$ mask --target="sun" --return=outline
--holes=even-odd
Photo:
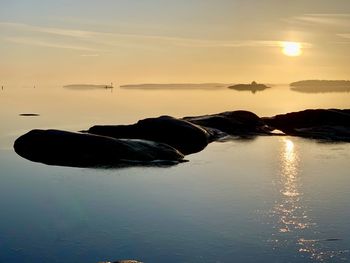
[[[302,53],[302,47],[301,43],[295,42],[283,42],[281,43],[282,47],[282,51],[286,56],[295,57],[300,56]]]

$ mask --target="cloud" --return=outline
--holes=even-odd
[[[347,34],[337,34],[338,36],[346,39],[350,39],[350,33],[345,33]]]
[[[16,23],[0,22],[0,27],[10,29],[11,34],[15,34],[15,37],[6,37],[5,40],[17,43],[57,48],[105,52],[111,47],[120,46],[127,47],[166,46],[172,46],[196,48],[235,48],[248,47],[252,48],[267,47],[280,47],[282,42],[279,40],[214,40],[187,38],[167,36],[153,35],[131,34],[127,34],[70,29],[51,27],[34,26],[21,23]],[[39,35],[32,36],[29,38],[17,38],[18,32],[24,32],[39,33]],[[50,35],[59,36],[64,36],[65,43],[58,44],[49,37]],[[310,43],[301,43],[305,47],[310,47]],[[70,43],[83,42],[85,46]],[[66,39],[68,36],[69,40]]]
[[[314,13],[316,14],[306,14],[299,16],[293,17],[292,21],[295,22],[301,22],[309,24],[328,25],[328,26],[341,27],[349,27],[350,25],[350,14],[321,14]]]
[[[98,50],[87,47],[74,45],[64,44],[55,43],[34,39],[27,37],[5,37],[4,40],[8,41],[13,43],[30,45],[37,46],[55,48],[66,49],[84,51],[96,51]]]
[[[94,32],[79,30],[74,30],[58,28],[50,27],[44,27],[29,25],[21,23],[12,23],[0,22],[0,26],[3,27],[18,30],[35,32],[51,34],[71,37],[82,38],[88,38],[94,36]]]
[[[84,57],[99,57],[99,54],[82,54],[79,56]]]

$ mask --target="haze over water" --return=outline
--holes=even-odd
[[[144,118],[165,115],[177,117],[191,116],[243,109],[251,111],[262,117],[311,108],[350,108],[350,92],[305,93],[291,90],[287,83],[304,79],[349,79],[350,73],[348,62],[350,51],[350,5],[348,0],[323,1],[319,0],[285,2],[270,0],[262,1],[152,0],[18,1],[2,1],[0,12],[0,116],[0,251],[0,262],[62,262],[66,263],[112,261],[123,259],[136,259],[146,263],[155,262],[280,262],[305,263],[350,261],[349,187],[350,147],[349,143],[326,143],[294,137],[260,137],[245,139],[231,138],[224,142],[215,142],[199,153],[186,156],[189,162],[170,167],[137,167],[117,169],[89,169],[49,166],[24,160],[13,151],[13,142],[21,135],[35,128],[80,131],[96,124],[129,124]],[[256,92],[231,90],[226,87],[236,83],[249,83],[254,80],[267,84],[272,88]],[[133,87],[118,87],[124,84],[139,84],[143,83],[168,84]],[[21,114],[38,114],[38,116],[18,116]],[[112,81],[114,89],[106,88]]]

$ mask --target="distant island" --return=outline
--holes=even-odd
[[[271,87],[264,85],[266,84],[258,84],[258,83],[254,81],[250,84],[239,84],[227,87],[230,89],[233,89],[239,91],[252,91],[250,92],[254,93],[258,91],[262,91]]]
[[[300,92],[309,93],[314,93],[335,92],[350,92],[350,81],[348,80],[304,80],[302,81],[294,82],[290,84],[291,88],[291,90]]]
[[[101,84],[102,85],[89,84],[75,84],[67,85],[63,86],[64,88],[78,90],[84,90],[101,89],[110,89],[114,88],[113,85],[113,83],[109,84],[111,85]]]
[[[227,84],[219,83],[175,83],[169,84],[137,84],[125,85],[121,85],[120,88],[131,89],[218,89],[227,87]]]

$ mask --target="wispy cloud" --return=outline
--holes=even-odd
[[[346,39],[350,39],[350,33],[346,33],[348,34],[337,34],[338,36]]]
[[[292,21],[297,22],[301,22],[309,24],[319,24],[331,26],[342,27],[349,27],[350,25],[350,14],[334,14],[316,13],[314,14],[306,14],[299,16],[293,17]]]
[[[0,27],[10,29],[13,34],[14,31],[25,32],[38,33],[40,34],[30,38],[9,37],[6,37],[5,40],[17,43],[57,48],[81,50],[82,51],[107,51],[109,46],[124,46],[128,47],[132,46],[157,46],[162,45],[169,46],[169,45],[182,47],[205,48],[232,48],[249,47],[253,48],[264,47],[279,47],[282,45],[282,41],[278,40],[214,40],[187,38],[155,35],[129,34],[113,33],[60,28],[36,26],[19,23],[0,22]],[[48,38],[48,35],[61,36],[70,38],[74,41],[85,42],[86,46],[71,44],[72,40],[67,44],[58,44],[51,39]],[[310,47],[310,43],[301,43],[305,47]],[[95,48],[97,44],[99,47]]]
[[[84,57],[99,57],[99,54],[82,54],[79,56]]]
[[[37,46],[55,48],[66,49],[84,51],[89,51],[93,52],[94,51],[96,52],[97,50],[92,48],[81,46],[65,44],[61,44],[43,41],[26,37],[5,37],[4,40],[14,43],[30,45]]]
[[[13,30],[18,30],[34,32],[51,34],[71,37],[82,38],[89,38],[94,36],[95,32],[86,31],[80,30],[74,30],[58,28],[50,27],[44,27],[29,25],[21,23],[16,23],[0,22],[0,26],[2,27],[9,28]]]

